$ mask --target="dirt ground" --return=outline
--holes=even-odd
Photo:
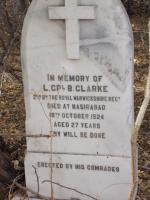
[[[148,19],[149,15],[145,13],[140,13],[140,11],[139,10],[139,14],[134,14],[130,16],[134,32],[135,48],[135,117],[137,116],[139,109],[143,99],[147,77],[148,71],[149,62],[148,51],[148,31],[147,27]],[[139,186],[137,200],[149,200],[150,198],[150,170],[146,170],[145,167],[149,167],[150,169],[150,105],[149,105],[141,128],[139,134],[138,144],[139,150]],[[143,32],[138,32],[138,31],[142,31]]]
[[[16,135],[25,133],[25,113],[24,100],[22,78],[21,66],[20,61],[20,29],[15,37],[15,41],[11,50],[6,60],[7,67],[2,79],[0,91],[0,135],[3,135],[4,138],[9,147],[8,153],[11,159],[17,166],[18,170],[18,174],[23,173],[24,159],[24,153],[26,148],[25,137]],[[148,19],[150,16],[148,13],[140,8],[137,8],[130,16],[131,21],[134,32],[135,46],[135,115],[136,117],[143,99],[144,95],[145,86],[147,78],[149,62],[148,49]],[[139,150],[139,185],[137,199],[135,200],[150,200],[150,106],[149,106],[143,122],[143,124],[140,130],[138,142]],[[0,54],[2,55],[4,52],[3,43],[0,40]]]

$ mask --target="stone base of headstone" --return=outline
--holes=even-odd
[[[130,158],[115,157],[107,156],[93,156],[89,155],[86,157],[83,155],[78,155],[75,160],[74,155],[64,155],[61,154],[53,156],[53,188],[56,200],[62,195],[62,199],[69,199],[71,195],[72,197],[85,200],[89,199],[89,197],[100,199],[100,195],[104,199],[111,199],[111,195],[116,200],[118,196],[123,197],[118,200],[123,200],[128,199],[128,195],[130,191],[132,181],[130,172],[131,170],[131,165]],[[34,191],[38,192],[38,184],[39,186],[39,194],[46,196],[50,196],[51,176],[51,172],[50,163],[51,155],[46,153],[35,153],[27,152],[25,161],[26,175],[26,183],[29,188]],[[37,176],[38,180],[39,183],[37,183]],[[28,195],[31,197],[33,195]],[[77,178],[80,177],[80,179]]]

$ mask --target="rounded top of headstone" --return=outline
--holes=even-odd
[[[70,2],[75,2],[75,5],[73,4],[66,6],[65,1],[59,0],[33,0],[27,14],[24,25],[22,39],[22,62],[24,67],[30,58],[30,51],[36,51],[40,48],[41,54],[44,54],[42,49],[49,47],[49,55],[52,59],[60,62],[61,65],[66,59],[66,62],[77,62],[76,58],[81,60],[85,57],[88,57],[89,61],[95,62],[95,65],[99,65],[105,74],[119,90],[124,90],[128,82],[127,78],[130,70],[133,68],[133,37],[130,23],[125,10],[120,0],[75,0]],[[98,53],[98,56],[93,55]],[[74,8],[76,12],[73,12]],[[74,58],[71,61],[70,58]],[[107,59],[106,56],[106,51],[107,53]]]

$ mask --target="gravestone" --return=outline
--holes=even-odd
[[[47,197],[62,200],[78,199],[87,200],[93,199],[98,200],[127,200],[129,196],[133,183],[132,171],[131,138],[134,126],[133,85],[133,39],[132,32],[129,20],[120,0],[33,0],[27,14],[24,24],[22,39],[22,60],[24,80],[24,85],[26,109],[26,120],[27,150],[25,162],[26,183],[27,187],[38,193]],[[30,199],[35,198],[34,194],[29,194]]]

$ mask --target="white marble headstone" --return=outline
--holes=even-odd
[[[48,197],[54,196],[55,199],[62,200],[69,200],[73,199],[84,200],[88,200],[92,199],[99,200],[127,200],[129,196],[133,182],[132,172],[131,141],[134,126],[133,85],[133,39],[132,32],[129,20],[120,0],[33,0],[27,14],[24,24],[22,39],[22,63],[23,67],[26,113],[27,152],[25,161],[26,181],[27,187]],[[31,199],[32,194],[28,194]]]

